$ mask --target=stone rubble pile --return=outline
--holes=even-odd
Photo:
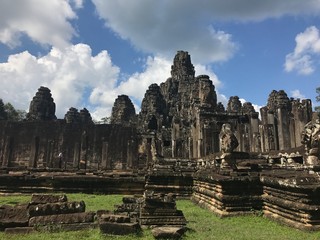
[[[96,226],[95,219],[95,212],[85,212],[85,204],[83,201],[75,202],[68,202],[66,195],[43,195],[33,194],[30,202],[25,204],[18,204],[14,206],[4,205],[0,206],[0,230],[9,233],[26,233],[34,231],[49,230],[49,231],[56,230],[76,230],[95,227]]]

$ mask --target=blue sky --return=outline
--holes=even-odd
[[[242,0],[163,0],[159,1],[143,0],[115,0],[111,1],[97,0],[1,0],[0,5],[0,76],[1,82],[0,97],[6,102],[11,102],[16,108],[28,110],[30,101],[40,86],[46,86],[50,88],[56,104],[56,114],[61,119],[70,107],[82,108],[86,107],[97,120],[110,114],[114,100],[119,94],[127,94],[134,102],[137,112],[147,87],[151,84],[164,82],[170,75],[170,68],[176,51],[184,50],[189,52],[196,69],[196,75],[208,74],[215,85],[219,100],[226,104],[230,96],[238,95],[244,101],[251,101],[257,108],[266,104],[269,93],[273,90],[285,90],[290,98],[310,98],[315,106],[316,87],[320,87],[320,0],[274,0],[264,1]]]

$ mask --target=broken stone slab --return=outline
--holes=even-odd
[[[123,197],[122,199],[123,203],[128,204],[138,203],[137,202],[137,198],[133,197]]]
[[[66,214],[73,213],[85,212],[85,205],[84,201],[79,201],[81,202],[70,202],[50,203],[44,204],[30,205],[29,208],[29,213],[31,217],[37,216],[48,215]]]
[[[175,227],[177,226],[164,226],[162,227],[156,227],[152,229],[152,233],[155,238],[158,239],[180,239],[183,235],[185,233],[186,229],[184,226],[180,227],[181,226]]]
[[[32,205],[41,204],[54,203],[63,202],[67,202],[67,196],[65,195],[59,195],[41,194],[32,194],[32,196],[30,204]]]
[[[135,222],[136,223],[122,223],[112,222],[108,222],[100,221],[99,224],[100,231],[105,234],[124,235],[131,234],[135,234],[141,231],[141,227],[140,227],[139,223]]]
[[[28,210],[28,205],[26,204],[24,205],[15,205],[17,206],[4,205],[0,206],[0,231],[2,231],[6,228],[20,227],[24,227],[28,226],[29,217]]]
[[[60,224],[64,224],[81,223],[94,222],[95,212],[82,212],[80,213],[61,214],[55,215],[41,216],[37,216],[30,218],[29,222],[29,226],[40,226],[45,225]]]
[[[128,215],[120,214],[105,214],[101,215],[101,216],[99,220],[103,222],[107,222],[124,223],[130,223],[130,217]]]
[[[141,225],[147,225],[151,226],[160,225],[186,225],[186,220],[184,216],[146,216],[141,216],[139,219]]]
[[[96,228],[98,227],[98,224],[95,222],[90,222],[88,223],[80,223],[62,224],[49,225],[41,226],[37,226],[36,229],[37,231],[42,232],[51,232],[70,231],[77,231]]]
[[[100,219],[102,215],[107,214],[114,214],[114,211],[108,210],[103,210],[105,209],[101,210],[97,210],[96,215],[97,218]]]
[[[14,227],[12,228],[6,228],[4,232],[7,234],[28,234],[34,232],[35,232],[35,231],[34,227]]]

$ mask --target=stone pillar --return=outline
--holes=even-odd
[[[299,134],[299,128],[297,124],[297,123],[294,118],[291,118],[290,121],[289,125],[290,137],[290,147],[293,148],[294,148],[301,145],[301,139],[300,136],[302,131],[301,130]],[[299,139],[300,140],[300,144],[297,144],[297,139]]]
[[[189,147],[189,154],[188,158],[191,159],[193,158],[193,150],[194,152],[193,146],[193,142],[191,137],[188,137]]]
[[[202,152],[202,139],[198,139],[197,145],[198,149],[197,150],[198,156],[196,157],[201,158],[202,154],[201,156]]]
[[[55,167],[54,163],[53,152],[54,141],[50,140],[47,143],[45,154],[45,162],[47,167],[51,168]]]
[[[111,169],[111,162],[109,161],[108,154],[109,146],[108,142],[104,141],[102,144],[102,156],[101,165],[102,169]]]
[[[273,113],[268,112],[267,116],[268,120],[267,131],[267,135],[268,147],[267,151],[274,150],[279,150],[279,146],[278,141],[279,141],[278,136],[278,129],[277,122]]]
[[[279,146],[279,150],[283,150],[290,149],[291,145],[290,134],[290,127],[289,129],[290,121],[289,114],[285,109],[279,108],[277,109],[278,121],[278,128]]]
[[[261,137],[259,131],[259,122],[258,117],[252,116],[250,120],[250,128],[251,132],[250,135],[251,139],[250,140],[250,144],[251,148],[250,151],[255,152],[260,152],[261,150]]]
[[[29,167],[33,168],[37,168],[37,164],[39,151],[39,144],[40,140],[38,136],[36,137],[34,137],[31,145],[31,148],[29,162]]]
[[[265,135],[265,131],[264,126],[260,125],[262,126],[259,126],[259,130],[261,145],[261,152],[266,152],[266,148]]]
[[[12,160],[13,148],[14,142],[14,138],[12,137],[6,137],[3,156],[2,167],[9,167]]]
[[[74,152],[73,163],[73,167],[75,168],[79,168],[80,156],[80,143],[78,142],[76,142],[74,146]]]
[[[128,169],[132,169],[133,166],[131,165],[133,165],[132,156],[133,158],[132,153],[132,143],[130,139],[129,139],[127,143],[127,161],[126,168]]]
[[[213,133],[213,152],[218,152],[220,151],[219,138],[219,132],[215,131]]]
[[[172,139],[172,157],[175,158],[176,156],[176,140],[174,139]]]
[[[80,157],[80,161],[81,169],[83,166],[85,170],[87,167],[88,162],[86,161],[88,160],[87,157],[88,141],[88,137],[86,131],[83,131],[81,138],[81,144]]]

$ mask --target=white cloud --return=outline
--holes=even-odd
[[[158,85],[166,80],[170,76],[171,66],[171,62],[163,58],[155,56],[157,57],[149,57],[147,58],[144,71],[140,73],[135,73],[131,76],[125,81],[121,82],[118,88],[120,93],[122,92],[133,97],[137,100],[141,101],[143,97],[145,92],[152,83],[157,83]]]
[[[73,3],[76,9],[77,7],[78,9],[83,7],[83,0],[72,0]]]
[[[307,28],[304,32],[298,34],[295,39],[296,43],[296,46],[293,52],[287,55],[284,67],[287,72],[296,71],[301,74],[306,75],[312,74],[316,69],[314,58],[319,57],[320,53],[320,36],[319,29],[313,26]]]
[[[100,17],[105,20],[107,26],[122,38],[130,41],[137,48],[153,54],[173,55],[175,51],[180,49],[187,50],[193,57],[196,63],[206,64],[217,61],[225,61],[231,58],[237,49],[237,45],[233,40],[231,34],[215,28],[214,23],[217,21],[235,21],[239,22],[250,21],[260,21],[269,18],[277,18],[285,15],[316,14],[320,13],[320,0],[300,1],[302,0],[281,0],[259,1],[245,0],[241,1],[237,0],[200,0],[196,1],[192,0],[164,0],[160,1],[138,0],[133,1],[121,0],[108,1],[100,0],[92,0],[96,7]]]
[[[300,92],[301,91],[297,89],[292,91],[291,92],[291,97],[295,98],[304,99],[306,98],[305,95],[304,95]]]
[[[14,48],[20,44],[20,38],[22,34],[25,34],[32,39],[32,40],[41,44],[46,44],[53,45],[57,47],[64,47],[69,44],[71,39],[76,33],[69,21],[77,17],[71,6],[69,1],[65,0],[52,0],[48,1],[28,0],[19,1],[3,0],[0,3],[0,42]],[[82,7],[82,0],[71,0],[76,9]]]
[[[101,18],[105,19],[106,25],[124,39],[130,40],[133,45],[139,49],[156,55],[161,53],[162,56],[172,56],[176,51],[181,49],[186,50],[192,55],[195,62],[202,63],[207,63],[217,61],[224,61],[230,58],[233,54],[236,48],[236,44],[232,42],[230,34],[214,29],[209,21],[202,22],[202,17],[192,12],[194,8],[190,8],[190,4],[187,0],[186,4],[182,1],[147,1],[143,0],[133,1],[105,1],[93,0],[97,8],[97,12]]]
[[[114,95],[109,96],[110,101],[102,101],[94,99],[89,103],[87,99],[89,94],[93,95],[97,91],[113,89],[119,74],[120,69],[112,64],[110,57],[106,51],[101,52],[95,56],[92,56],[91,49],[88,45],[83,44],[79,44],[62,49],[54,48],[45,56],[37,58],[26,51],[19,54],[9,56],[8,61],[0,64],[0,77],[2,85],[6,87],[0,90],[0,96],[6,102],[11,102],[16,108],[28,110],[29,104],[37,90],[41,86],[45,86],[50,88],[56,105],[56,115],[61,119],[70,107],[75,107],[79,108],[87,107],[94,115],[97,110],[96,115],[105,116],[110,112],[114,99]]]

